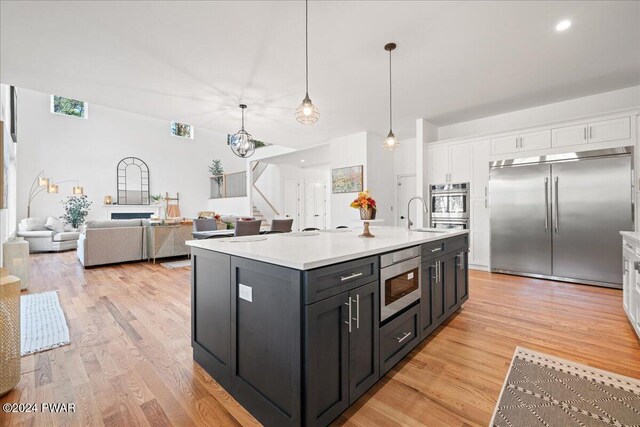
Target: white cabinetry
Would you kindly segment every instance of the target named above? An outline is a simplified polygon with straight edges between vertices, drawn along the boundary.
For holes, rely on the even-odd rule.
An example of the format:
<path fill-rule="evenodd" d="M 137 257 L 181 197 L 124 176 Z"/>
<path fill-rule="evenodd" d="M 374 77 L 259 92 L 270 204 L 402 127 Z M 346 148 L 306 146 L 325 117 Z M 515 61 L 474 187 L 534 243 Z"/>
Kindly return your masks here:
<path fill-rule="evenodd" d="M 491 154 L 495 155 L 545 149 L 551 147 L 551 135 L 549 130 L 544 130 L 542 131 L 538 131 L 505 136 L 497 137 L 491 139 Z"/>
<path fill-rule="evenodd" d="M 488 196 L 490 152 L 490 141 L 488 140 L 474 141 L 471 146 L 472 160 L 471 198 L 475 198 L 481 197 L 483 198 Z"/>
<path fill-rule="evenodd" d="M 631 136 L 631 126 L 630 117 L 622 117 L 613 119 L 556 128 L 552 129 L 552 147 L 564 147 L 592 143 L 597 143 L 629 139 Z"/>
<path fill-rule="evenodd" d="M 469 143 L 459 143 L 461 144 L 443 145 L 428 148 L 427 152 L 428 160 L 428 175 L 430 185 L 436 184 L 470 182 L 471 178 L 471 151 Z"/>
<path fill-rule="evenodd" d="M 623 260 L 622 264 L 623 274 L 623 308 L 636 332 L 640 338 L 640 257 L 640 241 L 623 238 Z"/>
<path fill-rule="evenodd" d="M 490 247 L 490 219 L 489 217 L 490 213 L 488 205 L 488 198 L 472 198 L 471 207 L 470 236 L 470 245 L 469 264 L 473 266 L 484 267 L 489 267 Z"/>

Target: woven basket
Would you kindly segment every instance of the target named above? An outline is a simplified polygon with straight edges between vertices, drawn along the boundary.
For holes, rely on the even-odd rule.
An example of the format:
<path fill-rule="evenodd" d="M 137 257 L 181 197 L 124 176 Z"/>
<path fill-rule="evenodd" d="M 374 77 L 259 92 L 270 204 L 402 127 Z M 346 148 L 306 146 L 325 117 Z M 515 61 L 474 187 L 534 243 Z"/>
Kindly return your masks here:
<path fill-rule="evenodd" d="M 20 310 L 20 280 L 14 276 L 7 275 L 0 277 L 0 396 L 5 394 L 18 384 L 20 379 L 21 367 Z"/>

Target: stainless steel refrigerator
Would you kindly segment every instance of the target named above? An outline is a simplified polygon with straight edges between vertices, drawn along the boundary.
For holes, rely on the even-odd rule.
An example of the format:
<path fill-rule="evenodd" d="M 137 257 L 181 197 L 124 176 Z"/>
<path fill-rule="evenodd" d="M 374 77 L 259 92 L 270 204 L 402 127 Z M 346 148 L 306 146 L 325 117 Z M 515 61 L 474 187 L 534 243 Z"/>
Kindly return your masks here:
<path fill-rule="evenodd" d="M 490 177 L 491 271 L 615 287 L 621 287 L 622 275 L 620 264 L 622 257 L 619 230 L 633 230 L 632 147 L 505 161 L 492 162 Z"/>

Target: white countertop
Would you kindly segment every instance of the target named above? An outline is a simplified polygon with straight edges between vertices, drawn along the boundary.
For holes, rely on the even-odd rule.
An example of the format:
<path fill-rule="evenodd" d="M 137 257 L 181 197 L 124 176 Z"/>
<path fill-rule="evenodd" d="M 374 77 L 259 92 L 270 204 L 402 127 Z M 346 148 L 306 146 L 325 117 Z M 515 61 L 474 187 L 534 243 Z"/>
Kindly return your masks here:
<path fill-rule="evenodd" d="M 287 267 L 300 270 L 307 270 L 382 253 L 454 236 L 467 234 L 469 230 L 441 230 L 437 233 L 411 231 L 398 227 L 382 227 L 371 230 L 376 237 L 368 238 L 358 237 L 362 230 L 357 228 L 344 232 L 321 232 L 317 235 L 301 237 L 288 236 L 286 233 L 265 235 L 266 240 L 251 242 L 231 242 L 226 239 L 191 240 L 186 242 L 189 246 L 223 253 Z"/>

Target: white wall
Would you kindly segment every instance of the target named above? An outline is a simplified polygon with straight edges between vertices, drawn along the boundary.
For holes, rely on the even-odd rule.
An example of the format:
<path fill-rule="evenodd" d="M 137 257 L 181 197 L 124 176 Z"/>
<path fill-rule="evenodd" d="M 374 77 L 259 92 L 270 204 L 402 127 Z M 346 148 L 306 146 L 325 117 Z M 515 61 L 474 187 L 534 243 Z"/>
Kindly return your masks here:
<path fill-rule="evenodd" d="M 226 144 L 226 135 L 199 128 L 195 128 L 195 138 L 191 140 L 170 136 L 170 122 L 90 104 L 89 119 L 83 119 L 50 113 L 50 95 L 20 88 L 18 107 L 19 111 L 18 208 L 18 220 L 26 216 L 27 196 L 32 182 L 37 173 L 44 168 L 46 176 L 57 180 L 78 179 L 93 204 L 89 218 L 106 219 L 106 211 L 103 207 L 103 196 L 108 195 L 116 196 L 116 166 L 122 158 L 130 156 L 139 157 L 149 165 L 151 194 L 180 192 L 181 215 L 192 218 L 198 211 L 210 209 L 209 196 L 209 166 L 213 158 L 221 159 L 225 172 L 235 172 L 245 170 L 247 161 L 234 155 Z M 69 194 L 74 183 L 60 184 L 60 194 L 40 194 L 32 204 L 32 216 L 60 216 L 63 212 L 60 202 Z M 231 214 L 238 204 L 238 200 L 228 199 L 228 209 L 215 209 Z"/>
<path fill-rule="evenodd" d="M 536 126 L 559 121 L 576 119 L 583 116 L 594 115 L 605 112 L 624 109 L 630 109 L 640 106 L 640 86 L 632 87 L 564 101 L 507 113 L 441 127 L 438 128 L 438 140 L 443 140 L 462 137 L 472 136 Z"/>
<path fill-rule="evenodd" d="M 394 161 L 395 163 L 395 153 L 388 151 L 383 148 L 383 143 L 384 137 L 371 133 L 367 133 L 367 170 L 366 174 L 367 180 L 366 188 L 370 190 L 372 197 L 376 200 L 377 208 L 376 218 L 384 220 L 380 225 L 395 225 L 396 193 L 396 175 Z"/>

